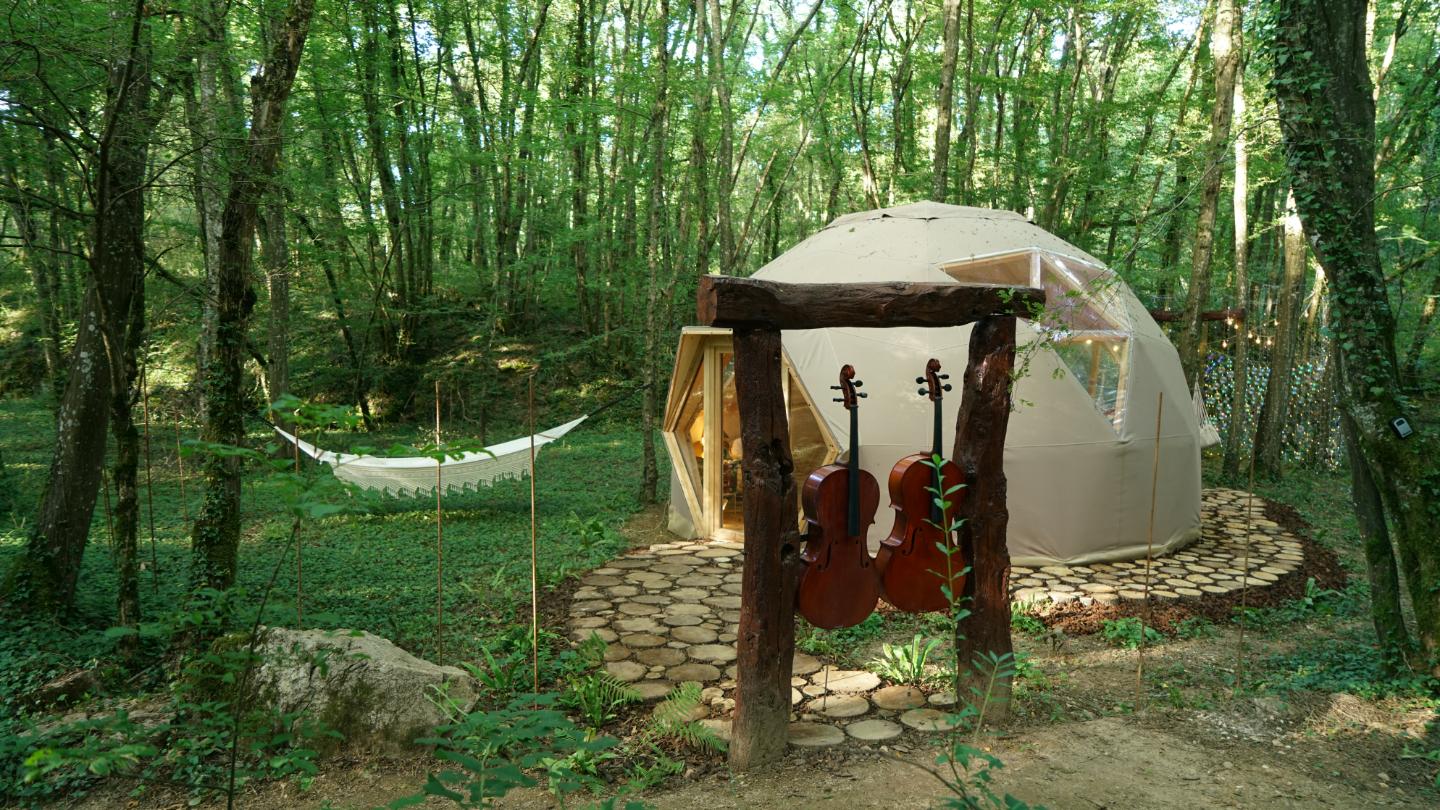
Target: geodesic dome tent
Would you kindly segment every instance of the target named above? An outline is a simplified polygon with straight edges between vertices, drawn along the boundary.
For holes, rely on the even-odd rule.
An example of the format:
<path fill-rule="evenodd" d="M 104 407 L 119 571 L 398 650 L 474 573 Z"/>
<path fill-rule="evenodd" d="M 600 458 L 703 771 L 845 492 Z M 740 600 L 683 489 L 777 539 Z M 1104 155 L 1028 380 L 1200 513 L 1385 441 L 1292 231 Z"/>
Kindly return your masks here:
<path fill-rule="evenodd" d="M 791 283 L 854 282 L 950 282 L 1035 286 L 1047 291 L 1047 313 L 1037 322 L 1022 320 L 1016 326 L 1023 374 L 1016 384 L 1005 454 L 1010 519 L 1008 543 L 1014 564 L 1082 563 L 1143 557 L 1147 549 L 1159 393 L 1164 394 L 1153 540 L 1156 553 L 1180 547 L 1199 536 L 1201 432 L 1175 349 L 1127 286 L 1098 260 L 1011 212 L 925 202 L 843 216 L 760 269 L 754 278 Z M 969 326 L 957 328 L 826 329 L 783 332 L 786 392 L 797 488 L 812 469 L 833 460 L 849 440 L 848 414 L 830 398 L 841 364 L 853 364 L 869 395 L 859 411 L 861 464 L 885 487 L 890 468 L 903 456 L 930 448 L 932 403 L 916 393 L 915 379 L 932 356 L 958 381 L 967 363 Z M 722 537 L 742 532 L 739 424 L 728 330 L 692 327 L 682 333 L 666 409 L 663 432 L 673 464 L 670 530 L 685 537 Z M 870 534 L 872 550 L 889 531 L 893 518 L 885 497 Z M 944 398 L 945 448 L 951 447 L 960 391 Z"/>

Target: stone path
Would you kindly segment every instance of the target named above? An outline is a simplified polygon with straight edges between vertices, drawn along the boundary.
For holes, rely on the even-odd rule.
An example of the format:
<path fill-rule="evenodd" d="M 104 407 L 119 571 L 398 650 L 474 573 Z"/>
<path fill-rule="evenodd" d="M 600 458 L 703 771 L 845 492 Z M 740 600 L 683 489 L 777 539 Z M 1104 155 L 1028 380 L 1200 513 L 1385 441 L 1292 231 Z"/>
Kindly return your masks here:
<path fill-rule="evenodd" d="M 713 728 L 727 734 L 735 684 L 735 643 L 740 604 L 741 544 L 732 541 L 660 543 L 617 559 L 587 574 L 572 599 L 568 632 L 577 643 L 595 633 L 608 643 L 605 669 L 649 700 L 661 698 L 680 682 L 699 681 Z M 880 679 L 869 672 L 835 670 L 807 654 L 795 654 L 791 698 L 796 710 L 790 743 L 800 746 L 834 745 L 849 736 L 863 741 L 881 741 L 900 735 L 904 728 L 940 732 L 949 728 L 945 709 L 954 699 L 942 693 L 929 695 L 905 686 L 882 686 Z M 1154 559 L 1151 569 L 1150 595 L 1161 602 L 1222 596 L 1240 588 L 1246 572 L 1246 493 L 1218 488 L 1203 493 L 1201 539 L 1177 553 Z M 1012 589 L 1016 600 L 1038 603 L 1110 604 L 1144 597 L 1144 561 L 1012 569 Z M 1263 516 L 1264 501 L 1256 497 L 1249 522 L 1249 587 L 1263 589 L 1300 570 L 1304 560 L 1300 540 Z"/>

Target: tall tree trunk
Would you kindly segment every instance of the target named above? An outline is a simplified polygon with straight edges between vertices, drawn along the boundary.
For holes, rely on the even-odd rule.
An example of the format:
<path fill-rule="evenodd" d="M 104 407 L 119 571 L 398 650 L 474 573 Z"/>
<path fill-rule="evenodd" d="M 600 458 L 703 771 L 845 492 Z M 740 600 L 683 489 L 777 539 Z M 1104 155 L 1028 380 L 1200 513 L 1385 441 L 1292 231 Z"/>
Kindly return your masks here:
<path fill-rule="evenodd" d="M 657 406 L 658 362 L 656 357 L 661 326 L 658 322 L 661 300 L 661 241 L 666 123 L 668 112 L 669 46 L 670 13 L 668 0 L 660 0 L 660 16 L 654 30 L 659 85 L 651 112 L 649 137 L 652 150 L 646 209 L 646 264 L 647 276 L 642 377 L 642 448 L 641 503 L 656 502 L 659 476 L 654 437 Z"/>
<path fill-rule="evenodd" d="M 256 295 L 248 283 L 260 199 L 270 185 L 279 159 L 284 108 L 294 82 L 313 13 L 315 0 L 290 0 L 281 16 L 272 21 L 271 48 L 252 82 L 251 124 L 242 160 L 232 174 L 222 222 L 218 310 L 213 339 L 214 361 L 204 377 L 209 405 L 202 430 L 202 440 L 219 445 L 243 446 L 245 402 L 242 387 L 242 372 L 246 351 L 246 328 Z M 191 535 L 193 555 L 191 578 L 194 584 L 224 590 L 233 584 L 237 565 L 240 528 L 241 458 L 213 453 L 203 464 L 205 495 Z"/>
<path fill-rule="evenodd" d="M 1211 130 L 1206 152 L 1195 238 L 1192 248 L 1190 283 L 1183 315 L 1178 349 L 1188 384 L 1194 385 L 1203 363 L 1200 353 L 1203 325 L 1199 315 L 1209 301 L 1216 218 L 1222 174 L 1222 162 L 1230 136 L 1233 108 L 1233 94 L 1240 57 L 1241 18 L 1237 0 L 1219 0 L 1211 46 L 1211 54 L 1214 67 L 1214 106 L 1211 117 Z"/>
<path fill-rule="evenodd" d="M 1297 208 L 1314 252 L 1330 281 L 1331 327 L 1340 348 L 1344 414 L 1353 421 L 1357 452 L 1378 489 L 1413 608 L 1419 640 L 1433 672 L 1440 674 L 1440 575 L 1440 467 L 1440 440 L 1419 425 L 1411 404 L 1404 398 L 1395 345 L 1395 316 L 1388 299 L 1375 230 L 1375 115 L 1365 45 L 1365 0 L 1278 0 L 1276 7 L 1274 89 Z M 1419 428 L 1404 438 L 1394 424 L 1400 418 Z M 1361 525 L 1368 543 L 1379 541 L 1372 526 Z"/>
<path fill-rule="evenodd" d="M 144 275 L 144 197 L 150 129 L 150 74 L 148 29 L 143 22 L 143 4 L 137 4 L 130 22 L 129 49 L 110 66 L 101 136 L 95 152 L 94 217 L 91 233 L 90 275 L 56 424 L 56 443 L 46 487 L 24 553 L 16 559 L 0 592 L 23 596 L 17 602 L 36 612 L 61 612 L 72 606 L 105 458 L 107 410 L 119 422 L 129 419 L 128 390 L 116 390 L 115 381 L 127 377 L 124 365 L 133 296 Z M 121 620 L 138 619 L 138 598 L 131 602 L 122 579 Z M 133 491 L 133 466 L 128 480 Z"/>
<path fill-rule="evenodd" d="M 1294 194 L 1293 190 L 1287 194 L 1283 231 L 1283 270 L 1277 302 L 1278 322 L 1271 354 L 1271 369 L 1255 435 L 1254 449 L 1257 474 L 1273 480 L 1281 475 L 1284 430 L 1289 421 L 1291 382 L 1298 343 L 1296 336 L 1300 291 L 1304 278 L 1308 250 L 1299 216 L 1296 212 Z"/>
<path fill-rule="evenodd" d="M 960 0 L 944 0 L 943 7 L 944 19 L 943 48 L 932 176 L 931 197 L 935 202 L 946 202 L 948 195 L 948 167 L 952 126 L 954 115 L 954 81 L 958 52 L 960 24 Z"/>
<path fill-rule="evenodd" d="M 709 17 L 708 34 L 710 83 L 718 105 L 719 119 L 719 140 L 715 156 L 717 187 L 717 226 L 720 244 L 722 274 L 731 275 L 736 269 L 736 237 L 732 213 L 732 202 L 735 168 L 733 164 L 733 126 L 729 82 L 726 72 L 724 55 L 729 38 L 729 29 L 721 15 L 721 0 L 708 0 Z"/>
<path fill-rule="evenodd" d="M 1232 191 L 1234 242 L 1234 307 L 1247 312 L 1250 305 L 1248 267 L 1249 239 L 1248 204 L 1248 161 L 1244 116 L 1245 104 L 1243 83 L 1244 59 L 1243 52 L 1237 59 L 1238 63 L 1233 90 L 1233 113 L 1238 126 L 1234 140 L 1234 175 Z M 1241 466 L 1242 442 L 1248 409 L 1248 361 L 1249 343 L 1241 335 L 1235 342 L 1232 357 L 1232 394 L 1229 428 L 1226 433 L 1222 463 L 1222 472 L 1232 479 L 1238 477 Z M 1235 50 L 1241 51 L 1241 27 L 1237 21 L 1234 36 Z"/>

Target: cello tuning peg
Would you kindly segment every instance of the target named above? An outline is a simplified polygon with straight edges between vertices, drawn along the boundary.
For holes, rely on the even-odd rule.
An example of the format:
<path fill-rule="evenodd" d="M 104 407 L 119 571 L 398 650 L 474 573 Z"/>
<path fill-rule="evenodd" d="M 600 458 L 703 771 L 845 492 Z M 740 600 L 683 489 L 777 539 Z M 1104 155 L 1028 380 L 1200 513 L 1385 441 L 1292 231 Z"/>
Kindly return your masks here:
<path fill-rule="evenodd" d="M 943 380 L 951 378 L 949 374 L 938 374 L 939 378 Z"/>
<path fill-rule="evenodd" d="M 833 398 L 832 401 L 837 403 L 844 402 L 844 398 Z"/>
<path fill-rule="evenodd" d="M 925 388 L 921 388 L 917 390 L 917 394 L 923 396 L 928 394 L 928 390 Z"/>
<path fill-rule="evenodd" d="M 841 386 L 835 385 L 831 385 L 833 386 L 829 386 L 830 390 L 841 390 Z"/>
<path fill-rule="evenodd" d="M 862 387 L 863 386 L 863 382 L 859 380 L 854 380 L 852 385 L 856 388 Z"/>
<path fill-rule="evenodd" d="M 945 384 L 942 386 L 942 390 L 948 392 L 953 388 L 951 384 Z"/>
<path fill-rule="evenodd" d="M 860 393 L 856 392 L 856 397 L 861 398 L 867 398 L 869 394 L 865 393 Z"/>
<path fill-rule="evenodd" d="M 924 384 L 926 381 L 924 377 L 917 377 L 914 381 L 918 384 Z"/>

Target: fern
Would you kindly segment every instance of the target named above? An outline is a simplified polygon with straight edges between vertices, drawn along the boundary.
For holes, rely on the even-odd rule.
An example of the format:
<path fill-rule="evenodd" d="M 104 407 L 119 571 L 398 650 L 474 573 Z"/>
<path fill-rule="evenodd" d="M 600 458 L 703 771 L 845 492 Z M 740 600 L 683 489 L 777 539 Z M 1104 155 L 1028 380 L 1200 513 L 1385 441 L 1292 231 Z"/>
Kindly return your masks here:
<path fill-rule="evenodd" d="M 940 646 L 941 642 L 935 639 L 924 639 L 921 634 L 916 634 L 909 644 L 882 644 L 882 657 L 869 662 L 869 668 L 878 675 L 896 683 L 922 684 L 926 679 L 926 665 L 931 654 Z"/>
<path fill-rule="evenodd" d="M 641 701 L 641 696 L 636 690 L 621 682 L 605 671 L 599 671 L 572 680 L 561 701 L 563 705 L 578 711 L 592 730 L 597 730 L 607 722 L 615 718 L 617 709 L 624 705 Z"/>
<path fill-rule="evenodd" d="M 672 740 L 692 748 L 726 751 L 726 743 L 713 730 L 690 718 L 691 714 L 701 701 L 701 686 L 694 682 L 686 682 L 677 687 L 656 707 L 649 730 L 657 738 Z"/>

